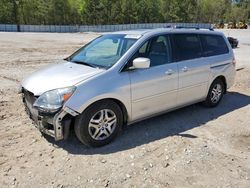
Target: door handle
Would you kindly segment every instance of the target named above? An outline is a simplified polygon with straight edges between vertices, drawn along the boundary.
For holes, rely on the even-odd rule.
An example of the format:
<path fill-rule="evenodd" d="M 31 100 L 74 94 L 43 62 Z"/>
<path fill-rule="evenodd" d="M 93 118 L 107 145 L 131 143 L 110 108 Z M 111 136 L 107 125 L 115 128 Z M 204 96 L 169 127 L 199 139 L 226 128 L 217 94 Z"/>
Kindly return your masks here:
<path fill-rule="evenodd" d="M 175 72 L 171 69 L 168 69 L 165 73 L 165 74 L 170 75 L 171 75 Z"/>
<path fill-rule="evenodd" d="M 186 66 L 182 68 L 183 73 L 184 72 L 187 72 L 188 70 L 188 66 L 187 68 Z"/>

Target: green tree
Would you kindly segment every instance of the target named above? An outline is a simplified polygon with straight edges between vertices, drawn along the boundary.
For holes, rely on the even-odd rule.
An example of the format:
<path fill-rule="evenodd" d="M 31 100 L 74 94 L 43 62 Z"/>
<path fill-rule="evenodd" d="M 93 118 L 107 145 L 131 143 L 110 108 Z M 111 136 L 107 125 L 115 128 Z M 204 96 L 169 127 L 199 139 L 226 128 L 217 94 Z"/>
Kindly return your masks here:
<path fill-rule="evenodd" d="M 100 3 L 100 24 L 111 24 L 113 19 L 112 11 L 112 7 L 116 0 L 101 0 Z"/>
<path fill-rule="evenodd" d="M 13 8 L 14 10 L 14 3 L 13 1 L 5 0 L 1 0 L 0 3 L 0 23 L 14 23 L 15 20 L 14 19 Z"/>
<path fill-rule="evenodd" d="M 156 1 L 148 0 L 139 0 L 137 6 L 137 14 L 138 22 L 143 23 L 145 23 L 162 22 L 163 18 L 161 11 L 162 0 L 154 0 Z"/>
<path fill-rule="evenodd" d="M 247 21 L 250 17 L 250 0 L 240 0 L 242 1 L 238 1 L 232 4 L 231 5 L 230 10 L 227 11 L 225 16 L 226 16 L 227 21 L 236 21 L 234 22 L 243 21 Z"/>
<path fill-rule="evenodd" d="M 185 20 L 187 20 L 188 12 L 187 14 L 187 9 L 186 4 L 187 6 L 190 2 L 191 1 L 174 0 L 165 0 L 163 4 L 163 8 L 162 13 L 163 11 L 164 20 L 167 22 L 181 22 Z"/>
<path fill-rule="evenodd" d="M 201 22 L 214 23 L 220 20 L 229 21 L 243 21 L 250 20 L 250 0 L 169 0 L 18 0 L 19 4 L 15 3 L 17 0 L 0 0 L 0 23 L 15 23 L 19 22 L 22 24 L 71 24 L 115 24 L 164 22 Z"/>
<path fill-rule="evenodd" d="M 20 19 L 21 23 L 26 24 L 49 24 L 48 14 L 50 9 L 50 7 L 52 0 L 22 0 L 19 5 L 20 13 Z"/>
<path fill-rule="evenodd" d="M 69 13 L 69 17 L 71 25 L 72 24 L 82 24 L 83 22 L 82 12 L 84 11 L 85 5 L 85 0 L 68 0 L 69 6 L 70 9 L 68 13 Z"/>
<path fill-rule="evenodd" d="M 138 21 L 137 12 L 137 1 L 131 0 L 122 0 L 122 14 L 123 18 L 122 16 L 123 23 L 136 23 Z"/>
<path fill-rule="evenodd" d="M 52 23 L 56 24 L 60 23 L 61 24 L 72 24 L 72 18 L 70 16 L 70 4 L 68 0 L 53 0 L 51 5 L 50 8 L 49 15 L 51 18 Z"/>
<path fill-rule="evenodd" d="M 83 13 L 84 19 L 87 24 L 98 24 L 100 23 L 100 19 L 101 15 L 100 13 L 102 9 L 102 7 L 100 1 L 101 0 L 86 0 L 85 3 L 85 9 Z"/>
<path fill-rule="evenodd" d="M 112 7 L 111 13 L 112 21 L 111 23 L 113 24 L 117 24 L 124 23 L 123 20 L 124 15 L 123 14 L 122 4 L 122 0 L 119 0 L 115 1 Z"/>
<path fill-rule="evenodd" d="M 199 14 L 198 17 L 199 17 L 198 21 L 201 22 L 214 23 L 219 21 L 220 20 L 225 20 L 226 18 L 225 16 L 227 11 L 231 9 L 230 8 L 232 5 L 232 3 L 227 0 L 219 0 L 215 1 L 207 0 L 199 0 L 198 3 Z"/>

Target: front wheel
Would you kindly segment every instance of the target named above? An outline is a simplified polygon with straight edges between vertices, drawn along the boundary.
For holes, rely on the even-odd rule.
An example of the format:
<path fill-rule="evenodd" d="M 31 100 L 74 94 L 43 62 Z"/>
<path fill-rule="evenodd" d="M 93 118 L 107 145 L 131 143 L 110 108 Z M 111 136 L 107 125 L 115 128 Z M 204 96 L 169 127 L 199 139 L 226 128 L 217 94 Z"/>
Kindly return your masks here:
<path fill-rule="evenodd" d="M 114 101 L 110 100 L 99 101 L 99 102 L 95 103 L 89 107 L 80 115 L 76 118 L 75 125 L 75 132 L 78 139 L 87 146 L 96 147 L 102 146 L 107 144 L 111 142 L 115 138 L 122 126 L 123 122 L 123 117 L 122 112 L 120 108 Z"/>
<path fill-rule="evenodd" d="M 202 103 L 205 105 L 209 107 L 213 107 L 217 106 L 220 102 L 225 92 L 225 86 L 222 80 L 221 79 L 217 79 L 211 84 L 206 100 Z"/>

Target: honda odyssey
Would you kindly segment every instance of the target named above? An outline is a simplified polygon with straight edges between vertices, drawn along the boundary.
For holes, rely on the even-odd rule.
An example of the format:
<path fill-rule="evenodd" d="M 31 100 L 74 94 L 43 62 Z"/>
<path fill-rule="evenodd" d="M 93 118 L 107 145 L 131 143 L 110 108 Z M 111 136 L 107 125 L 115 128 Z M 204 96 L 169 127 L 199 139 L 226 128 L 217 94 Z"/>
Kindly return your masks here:
<path fill-rule="evenodd" d="M 233 85 L 235 74 L 235 58 L 231 47 L 226 37 L 220 32 L 198 29 L 188 29 L 165 28 L 157 29 L 116 32 L 102 35 L 81 48 L 70 56 L 59 63 L 47 67 L 32 74 L 21 83 L 21 90 L 26 110 L 40 131 L 53 137 L 57 140 L 67 139 L 70 127 L 72 125 L 78 139 L 85 145 L 95 147 L 104 145 L 111 142 L 125 124 L 129 124 L 169 111 L 202 101 L 206 106 L 213 107 L 217 106 L 228 88 Z"/>

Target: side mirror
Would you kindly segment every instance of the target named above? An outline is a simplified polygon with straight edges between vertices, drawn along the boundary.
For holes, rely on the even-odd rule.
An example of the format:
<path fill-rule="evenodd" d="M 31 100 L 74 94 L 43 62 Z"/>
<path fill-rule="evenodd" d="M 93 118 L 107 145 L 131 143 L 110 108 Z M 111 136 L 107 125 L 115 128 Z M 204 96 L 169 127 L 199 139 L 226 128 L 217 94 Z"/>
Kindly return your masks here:
<path fill-rule="evenodd" d="M 140 57 L 133 60 L 133 68 L 138 69 L 145 69 L 150 67 L 150 59 L 148 58 L 144 58 Z"/>

